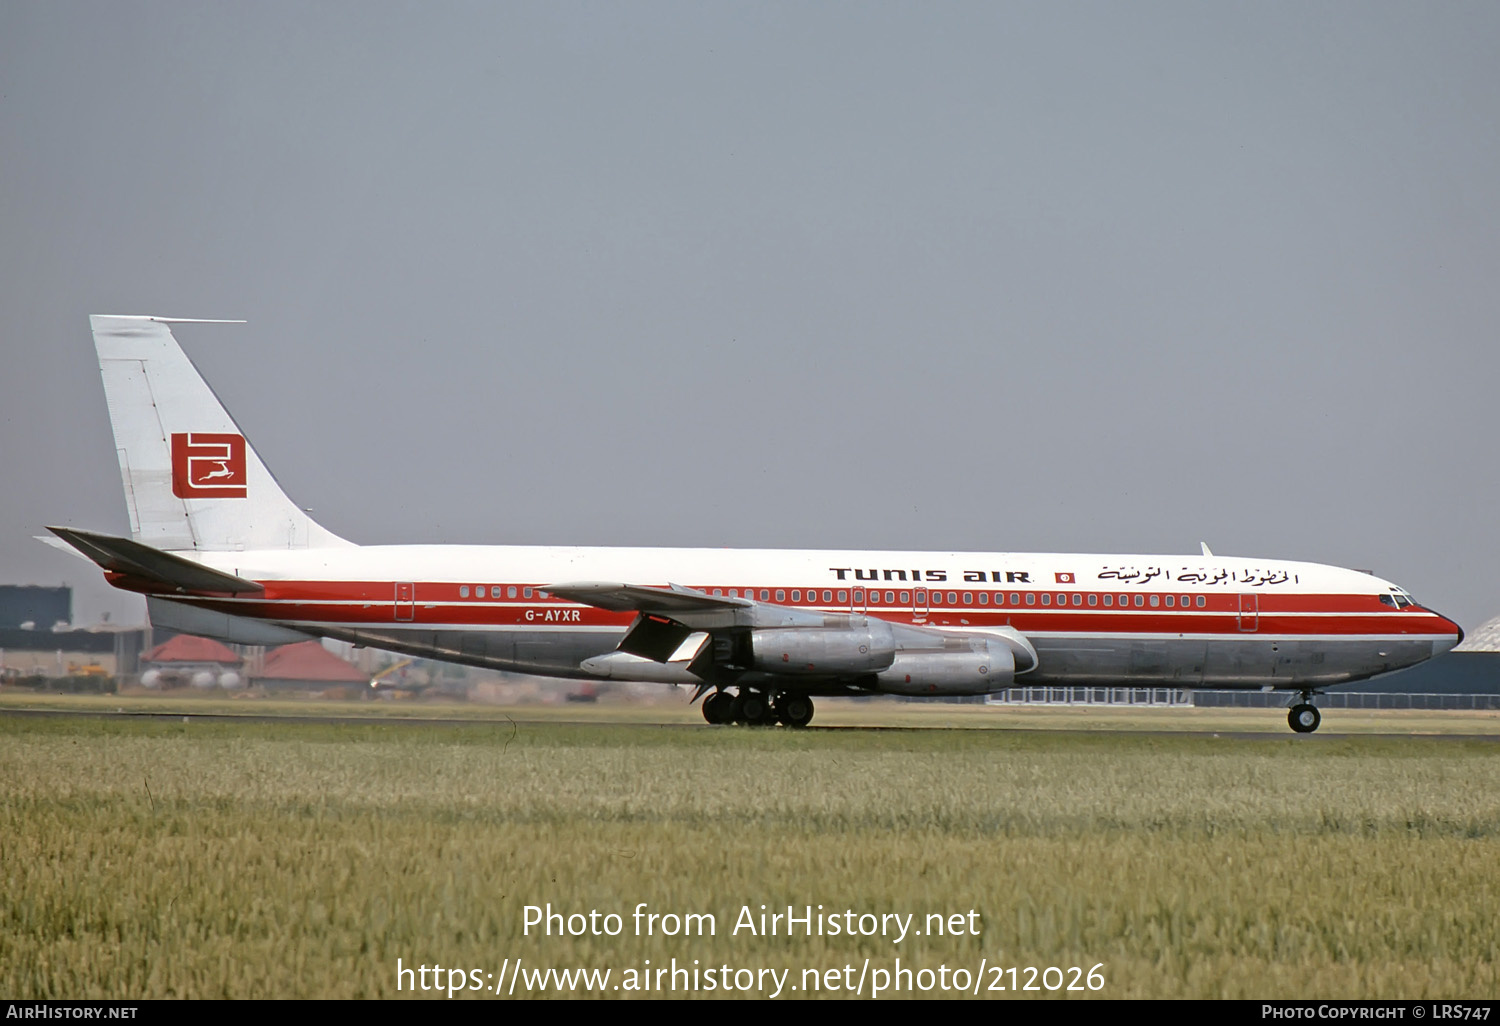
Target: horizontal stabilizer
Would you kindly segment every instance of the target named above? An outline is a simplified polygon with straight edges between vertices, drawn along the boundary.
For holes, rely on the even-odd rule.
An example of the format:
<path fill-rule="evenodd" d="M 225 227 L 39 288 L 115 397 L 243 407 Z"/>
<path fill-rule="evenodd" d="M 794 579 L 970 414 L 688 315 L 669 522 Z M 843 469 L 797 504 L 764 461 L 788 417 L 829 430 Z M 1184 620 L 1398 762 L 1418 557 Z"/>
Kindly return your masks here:
<path fill-rule="evenodd" d="M 93 563 L 92 559 L 70 544 L 57 537 L 39 535 L 33 537 L 40 542 L 65 553 L 74 558 Z"/>
<path fill-rule="evenodd" d="M 209 568 L 187 559 L 129 539 L 77 529 L 49 526 L 48 529 L 108 572 L 122 574 L 152 582 L 180 592 L 239 593 L 264 591 L 261 584 Z"/>

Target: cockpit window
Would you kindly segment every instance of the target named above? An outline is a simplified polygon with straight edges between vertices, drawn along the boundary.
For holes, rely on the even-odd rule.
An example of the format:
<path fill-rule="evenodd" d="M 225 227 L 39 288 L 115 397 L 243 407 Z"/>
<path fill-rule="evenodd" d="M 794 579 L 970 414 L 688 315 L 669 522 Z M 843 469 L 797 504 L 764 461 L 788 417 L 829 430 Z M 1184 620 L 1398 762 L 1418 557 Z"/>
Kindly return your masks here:
<path fill-rule="evenodd" d="M 1389 594 L 1381 594 L 1378 599 L 1384 604 L 1396 608 L 1396 603 L 1394 597 Z"/>
<path fill-rule="evenodd" d="M 1379 596 L 1382 603 L 1401 609 L 1416 605 L 1415 600 L 1407 593 L 1399 589 L 1393 589 L 1390 593 Z"/>

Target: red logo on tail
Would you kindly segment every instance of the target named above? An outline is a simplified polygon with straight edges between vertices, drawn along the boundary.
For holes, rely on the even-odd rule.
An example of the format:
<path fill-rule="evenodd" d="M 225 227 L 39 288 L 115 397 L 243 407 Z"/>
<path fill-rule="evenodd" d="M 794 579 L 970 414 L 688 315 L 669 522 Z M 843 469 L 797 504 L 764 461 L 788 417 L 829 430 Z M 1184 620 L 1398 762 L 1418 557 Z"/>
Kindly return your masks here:
<path fill-rule="evenodd" d="M 173 494 L 182 498 L 245 498 L 247 494 L 247 481 L 244 438 L 236 433 L 173 433 L 171 441 Z"/>

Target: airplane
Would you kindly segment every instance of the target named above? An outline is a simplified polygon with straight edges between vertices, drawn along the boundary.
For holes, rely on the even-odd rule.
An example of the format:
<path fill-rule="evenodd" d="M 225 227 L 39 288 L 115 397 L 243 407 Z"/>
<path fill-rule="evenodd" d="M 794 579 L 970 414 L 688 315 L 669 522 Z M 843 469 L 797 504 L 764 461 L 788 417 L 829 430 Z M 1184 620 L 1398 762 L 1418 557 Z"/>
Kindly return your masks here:
<path fill-rule="evenodd" d="M 1028 684 L 1287 690 L 1291 730 L 1310 734 L 1322 721 L 1314 700 L 1324 689 L 1410 666 L 1445 652 L 1463 639 L 1460 625 L 1419 604 L 1402 588 L 1367 572 L 1305 562 L 1199 554 L 1185 555 L 354 544 L 326 530 L 289 499 L 175 339 L 170 317 L 96 315 L 90 318 L 130 517 L 130 537 L 54 526 L 48 542 L 95 561 L 114 587 L 144 595 L 153 626 L 249 645 L 274 645 L 319 637 L 474 666 L 563 678 L 690 685 L 710 724 L 807 726 L 817 697 L 844 695 L 979 696 Z"/>

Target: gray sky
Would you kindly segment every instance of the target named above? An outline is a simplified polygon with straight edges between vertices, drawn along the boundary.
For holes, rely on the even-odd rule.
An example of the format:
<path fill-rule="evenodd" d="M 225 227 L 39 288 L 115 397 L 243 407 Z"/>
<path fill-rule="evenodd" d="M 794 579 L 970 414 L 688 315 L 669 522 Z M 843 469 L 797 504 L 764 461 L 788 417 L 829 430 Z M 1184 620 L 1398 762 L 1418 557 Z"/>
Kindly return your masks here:
<path fill-rule="evenodd" d="M 0 3 L 0 582 L 73 583 L 79 620 L 142 615 L 87 567 L 30 539 L 50 522 L 123 532 L 128 527 L 86 317 L 94 312 L 249 318 L 248 327 L 184 327 L 178 335 L 291 495 L 333 531 L 363 541 L 1196 552 L 1305 559 L 1376 570 L 1470 627 L 1499 612 L 1494 394 L 1500 357 L 1500 7 L 1494 4 L 544 3 Z"/>

